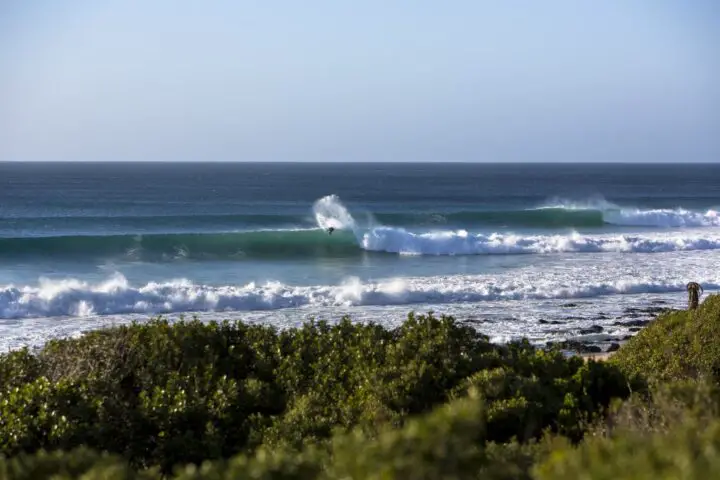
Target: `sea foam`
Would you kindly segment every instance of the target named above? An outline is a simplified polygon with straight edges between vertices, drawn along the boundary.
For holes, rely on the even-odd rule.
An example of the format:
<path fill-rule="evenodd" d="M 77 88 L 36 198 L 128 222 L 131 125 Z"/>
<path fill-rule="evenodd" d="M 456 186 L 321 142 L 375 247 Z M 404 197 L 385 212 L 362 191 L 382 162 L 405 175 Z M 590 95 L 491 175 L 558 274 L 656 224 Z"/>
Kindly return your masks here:
<path fill-rule="evenodd" d="M 691 211 L 683 209 L 653 209 L 649 210 L 631 209 L 622 209 L 618 211 L 607 211 L 603 213 L 603 218 L 606 223 L 622 226 L 668 227 L 716 227 L 720 226 L 720 217 L 717 211 L 713 210 L 709 210 L 704 213 Z"/>
<path fill-rule="evenodd" d="M 706 232 L 690 233 L 658 233 L 627 235 L 610 234 L 586 235 L 575 233 L 564 235 L 521 235 L 496 233 L 488 234 L 471 234 L 464 230 L 423 233 L 413 233 L 400 228 L 386 227 L 378 227 L 361 235 L 360 243 L 363 249 L 373 251 L 415 255 L 539 254 L 556 253 L 595 253 L 606 252 L 629 253 L 654 253 L 663 252 L 720 249 L 720 232 L 710 235 Z"/>
<path fill-rule="evenodd" d="M 578 269 L 578 275 L 571 276 L 565 271 L 550 272 L 527 270 L 503 276 L 471 276 L 461 275 L 388 279 L 375 282 L 363 282 L 356 278 L 349 278 L 338 285 L 293 286 L 278 282 L 259 284 L 213 286 L 194 283 L 187 279 L 132 285 L 122 274 L 116 274 L 104 281 L 96 283 L 86 282 L 75 279 L 57 280 L 41 279 L 37 285 L 0 287 L 0 319 L 131 314 L 151 314 L 193 312 L 221 312 L 274 310 L 297 307 L 368 306 L 409 305 L 425 303 L 452 303 L 515 300 L 586 298 L 615 294 L 659 293 L 684 291 L 686 279 L 667 274 L 657 277 L 621 271 L 593 271 L 582 277 L 584 269 Z M 708 290 L 720 288 L 720 276 L 705 272 L 702 276 L 694 277 Z"/>

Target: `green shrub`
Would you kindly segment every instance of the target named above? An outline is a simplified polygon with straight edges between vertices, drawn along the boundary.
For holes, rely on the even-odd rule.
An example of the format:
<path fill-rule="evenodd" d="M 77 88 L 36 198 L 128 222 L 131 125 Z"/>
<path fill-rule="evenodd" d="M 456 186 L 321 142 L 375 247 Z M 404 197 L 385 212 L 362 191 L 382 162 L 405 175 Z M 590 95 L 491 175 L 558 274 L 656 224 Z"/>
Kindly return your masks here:
<path fill-rule="evenodd" d="M 656 384 L 648 391 L 634 394 L 630 399 L 615 404 L 607 416 L 586 435 L 584 441 L 575 447 L 564 441 L 558 441 L 544 463 L 536 468 L 538 478 L 564 479 L 579 478 L 617 479 L 684 478 L 690 479 L 715 478 L 720 471 L 720 386 L 714 383 L 686 380 L 665 384 Z"/>
<path fill-rule="evenodd" d="M 172 324 L 164 319 L 92 332 L 80 338 L 51 341 L 36 355 L 26 350 L 0 356 L 0 453 L 8 455 L 55 449 L 71 450 L 83 444 L 124 457 L 134 469 L 158 466 L 167 474 L 177 465 L 198 464 L 245 454 L 251 461 L 256 450 L 268 452 L 305 451 L 312 447 L 327 451 L 345 433 L 353 431 L 367 440 L 401 431 L 407 420 L 432 411 L 452 399 L 463 399 L 473 390 L 484 399 L 483 420 L 489 427 L 486 441 L 502 443 L 515 439 L 525 445 L 549 430 L 580 440 L 588 423 L 604 413 L 612 398 L 625 398 L 629 393 L 627 382 L 614 365 L 565 358 L 557 352 L 540 352 L 525 342 L 505 346 L 493 345 L 474 329 L 457 323 L 451 318 L 411 314 L 406 322 L 393 331 L 374 324 L 355 324 L 346 318 L 334 325 L 311 321 L 301 328 L 277 331 L 273 328 L 226 322 L 203 324 L 197 320 Z M 267 459 L 282 466 L 287 459 L 273 454 Z"/>
<path fill-rule="evenodd" d="M 615 480 L 694 479 L 701 480 L 716 478 L 720 472 L 720 420 L 716 420 L 708 424 L 700 424 L 694 421 L 688 421 L 662 433 L 618 432 L 611 437 L 598 437 L 589 439 L 576 448 L 568 446 L 554 450 L 547 461 L 537 467 L 536 475 L 539 480 L 548 479 L 556 480 L 585 478 Z"/>
<path fill-rule="evenodd" d="M 524 349 L 503 367 L 480 371 L 468 378 L 456 391 L 462 393 L 469 388 L 476 388 L 487 402 L 489 440 L 497 442 L 507 442 L 514 438 L 524 442 L 541 436 L 544 431 L 548 430 L 565 435 L 575 440 L 581 439 L 587 425 L 605 412 L 613 398 L 628 398 L 630 388 L 625 378 L 615 366 L 600 362 L 584 362 L 579 358 L 566 359 L 558 352 L 548 352 Z"/>
<path fill-rule="evenodd" d="M 61 480 L 69 480 L 79 478 L 86 480 L 126 480 L 160 478 L 150 472 L 142 473 L 135 472 L 119 457 L 99 454 L 85 448 L 81 448 L 67 453 L 59 451 L 49 453 L 41 451 L 33 455 L 22 454 L 10 459 L 4 459 L 0 456 L 0 480 L 42 480 L 46 479 Z"/>
<path fill-rule="evenodd" d="M 717 340 L 717 333 L 720 329 L 720 295 L 709 295 L 697 310 L 689 311 L 678 311 L 664 314 L 641 331 L 616 353 L 612 360 L 629 375 L 646 377 L 651 381 L 660 381 L 679 380 L 687 378 L 707 378 L 720 383 L 720 344 Z"/>

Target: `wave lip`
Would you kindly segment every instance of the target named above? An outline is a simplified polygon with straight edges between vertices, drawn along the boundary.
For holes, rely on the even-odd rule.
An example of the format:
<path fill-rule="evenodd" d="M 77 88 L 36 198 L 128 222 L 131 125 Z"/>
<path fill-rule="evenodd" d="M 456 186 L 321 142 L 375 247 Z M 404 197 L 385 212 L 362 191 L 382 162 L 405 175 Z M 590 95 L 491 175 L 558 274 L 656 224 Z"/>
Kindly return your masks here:
<path fill-rule="evenodd" d="M 308 306 L 378 306 L 492 301 L 501 300 L 530 300 L 585 298 L 616 294 L 664 293 L 684 291 L 686 282 L 674 278 L 656 279 L 645 277 L 634 278 L 622 277 L 600 281 L 588 279 L 569 282 L 561 277 L 497 279 L 461 276 L 399 279 L 364 284 L 357 279 L 349 279 L 341 285 L 291 286 L 276 281 L 260 285 L 253 283 L 241 286 L 219 286 L 199 285 L 185 279 L 162 283 L 152 282 L 142 286 L 133 286 L 119 273 L 105 281 L 93 284 L 75 279 L 59 280 L 42 279 L 37 286 L 0 286 L 0 319 L 51 317 L 79 317 L 120 314 L 154 314 L 192 312 L 222 312 L 272 310 Z M 707 291 L 720 288 L 720 278 L 700 279 Z"/>

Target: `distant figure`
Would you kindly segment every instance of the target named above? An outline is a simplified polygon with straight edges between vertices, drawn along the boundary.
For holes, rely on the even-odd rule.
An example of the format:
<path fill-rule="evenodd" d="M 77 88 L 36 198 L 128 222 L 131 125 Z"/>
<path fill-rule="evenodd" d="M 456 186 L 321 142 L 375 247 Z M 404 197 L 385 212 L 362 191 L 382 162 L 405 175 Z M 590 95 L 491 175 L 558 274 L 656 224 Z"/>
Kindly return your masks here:
<path fill-rule="evenodd" d="M 332 235 L 333 231 L 334 233 L 335 228 L 333 227 L 329 227 L 327 230 L 329 235 Z"/>
<path fill-rule="evenodd" d="M 691 282 L 687 284 L 688 298 L 688 307 L 691 311 L 697 309 L 699 302 L 699 297 L 702 295 L 703 291 L 702 287 L 696 282 Z"/>

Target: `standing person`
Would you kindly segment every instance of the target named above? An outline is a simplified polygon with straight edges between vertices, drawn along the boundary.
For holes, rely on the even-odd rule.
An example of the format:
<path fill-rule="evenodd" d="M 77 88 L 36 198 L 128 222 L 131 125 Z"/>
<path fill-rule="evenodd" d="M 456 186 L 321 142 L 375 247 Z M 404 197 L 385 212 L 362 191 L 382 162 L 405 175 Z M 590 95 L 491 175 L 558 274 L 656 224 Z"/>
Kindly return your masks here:
<path fill-rule="evenodd" d="M 689 282 L 686 287 L 688 292 L 688 307 L 691 311 L 697 309 L 699 302 L 699 297 L 702 295 L 703 291 L 702 287 L 696 282 Z"/>

